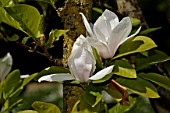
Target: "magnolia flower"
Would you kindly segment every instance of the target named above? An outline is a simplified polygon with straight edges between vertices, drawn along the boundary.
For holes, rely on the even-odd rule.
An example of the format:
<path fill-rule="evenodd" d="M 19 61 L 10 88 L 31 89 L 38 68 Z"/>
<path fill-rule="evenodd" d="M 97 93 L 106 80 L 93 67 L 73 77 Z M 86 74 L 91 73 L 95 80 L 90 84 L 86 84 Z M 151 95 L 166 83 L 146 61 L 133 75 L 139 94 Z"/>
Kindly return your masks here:
<path fill-rule="evenodd" d="M 12 58 L 10 54 L 11 53 L 7 53 L 4 57 L 0 58 L 0 81 L 3 81 L 7 75 L 10 71 L 12 67 Z"/>
<path fill-rule="evenodd" d="M 101 79 L 108 74 L 112 72 L 113 68 L 113 66 L 110 66 L 100 71 L 95 74 L 94 73 L 94 72 L 96 68 L 95 63 L 96 65 L 96 60 L 95 60 L 91 46 L 88 43 L 86 39 L 83 35 L 79 35 L 81 36 L 77 38 L 77 39 L 73 46 L 73 48 L 70 56 L 68 60 L 68 65 L 71 73 L 58 73 L 45 76 L 42 77 L 38 79 L 39 82 L 44 81 L 56 81 L 58 82 L 66 80 L 77 80 L 81 82 L 81 83 L 88 82 L 90 80 L 97 80 Z"/>
<path fill-rule="evenodd" d="M 105 59 L 110 58 L 111 58 L 115 55 L 116 51 L 120 45 L 128 39 L 135 36 L 140 30 L 141 28 L 138 29 L 135 34 L 132 35 L 128 37 L 132 29 L 132 24 L 130 18 L 128 17 L 123 18 L 120 22 L 116 14 L 106 9 L 104 12 L 97 20 L 92 27 L 87 20 L 83 13 L 80 13 L 82 16 L 83 21 L 87 31 L 87 39 L 91 46 L 95 48 L 100 56 Z"/>

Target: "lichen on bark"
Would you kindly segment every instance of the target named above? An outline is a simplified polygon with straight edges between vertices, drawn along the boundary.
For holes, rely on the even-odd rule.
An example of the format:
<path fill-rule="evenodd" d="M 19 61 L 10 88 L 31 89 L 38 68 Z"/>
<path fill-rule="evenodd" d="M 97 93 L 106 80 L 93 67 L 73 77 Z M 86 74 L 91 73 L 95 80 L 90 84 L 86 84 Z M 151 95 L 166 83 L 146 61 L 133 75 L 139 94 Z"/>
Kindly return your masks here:
<path fill-rule="evenodd" d="M 91 14 L 93 1 L 91 0 L 66 0 L 64 5 L 63 7 L 58 9 L 57 11 L 62 20 L 62 21 L 64 25 L 64 29 L 69 29 L 69 33 L 68 31 L 66 35 L 64 35 L 63 52 L 63 62 L 66 64 L 70 55 L 72 48 L 73 44 L 75 41 L 81 34 L 85 36 L 86 34 L 86 30 L 81 17 L 80 12 L 84 13 L 88 20 L 91 20 Z M 82 87 L 78 85 L 73 85 L 63 84 L 63 89 L 64 107 L 64 113 L 71 113 L 71 111 L 75 103 L 79 100 L 81 95 L 84 91 Z"/>

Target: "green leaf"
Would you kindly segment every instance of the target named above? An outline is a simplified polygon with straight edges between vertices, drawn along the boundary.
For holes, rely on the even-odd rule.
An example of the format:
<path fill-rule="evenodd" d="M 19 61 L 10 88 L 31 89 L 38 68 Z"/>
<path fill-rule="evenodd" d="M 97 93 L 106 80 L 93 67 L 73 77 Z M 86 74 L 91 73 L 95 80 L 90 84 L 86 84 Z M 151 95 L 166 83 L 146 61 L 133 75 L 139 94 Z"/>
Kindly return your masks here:
<path fill-rule="evenodd" d="M 104 108 L 103 103 L 102 105 L 101 101 L 96 105 L 93 107 L 92 106 L 95 102 L 95 97 L 91 95 L 88 93 L 84 95 L 83 95 L 80 100 L 79 107 L 79 111 L 87 110 L 91 113 L 91 112 L 95 112 L 99 113 L 102 108 Z M 90 100 L 91 99 L 93 100 Z"/>
<path fill-rule="evenodd" d="M 15 5 L 14 0 L 1 0 L 0 3 L 0 7 L 11 7 Z"/>
<path fill-rule="evenodd" d="M 51 103 L 48 103 L 37 101 L 33 103 L 32 106 L 38 113 L 61 113 L 59 108 L 55 105 Z"/>
<path fill-rule="evenodd" d="M 23 32 L 25 32 L 21 27 L 19 22 L 17 21 L 12 17 L 8 14 L 4 8 L 0 7 L 0 16 L 1 14 L 0 19 L 0 24 L 2 22 L 7 24 Z"/>
<path fill-rule="evenodd" d="M 102 9 L 95 7 L 93 7 L 92 10 L 102 14 L 103 13 Z"/>
<path fill-rule="evenodd" d="M 20 82 L 21 82 L 20 77 L 20 71 L 19 70 L 15 70 L 10 73 L 8 75 L 4 82 L 4 88 L 3 93 L 4 91 L 4 97 L 5 99 L 9 97 L 11 93 L 12 94 L 13 93 L 17 86 L 19 86 Z"/>
<path fill-rule="evenodd" d="M 139 35 L 145 35 L 154 31 L 161 29 L 163 27 L 158 27 L 156 28 L 151 28 L 144 30 L 139 33 Z"/>
<path fill-rule="evenodd" d="M 154 85 L 150 83 L 150 82 L 138 77 L 139 78 L 133 79 L 119 78 L 115 80 L 122 85 L 127 88 L 134 93 L 150 98 L 159 98 L 159 96 L 157 90 Z"/>
<path fill-rule="evenodd" d="M 58 41 L 60 37 L 69 31 L 70 30 L 62 30 L 54 29 L 56 30 L 52 30 L 49 35 L 49 38 L 46 43 L 46 46 L 48 46 L 55 42 L 56 41 Z"/>
<path fill-rule="evenodd" d="M 20 37 L 16 34 L 15 34 L 11 37 L 6 38 L 10 41 L 17 41 L 19 38 Z"/>
<path fill-rule="evenodd" d="M 164 62 L 170 60 L 170 57 L 168 55 L 161 51 L 157 50 L 152 50 L 154 51 L 149 51 L 146 58 L 146 56 L 138 56 L 135 58 L 136 64 L 136 70 L 141 70 L 148 67 L 148 66 L 159 63 Z"/>
<path fill-rule="evenodd" d="M 11 16 L 21 24 L 21 25 L 26 31 L 29 35 L 30 36 L 34 38 L 35 41 L 35 38 L 37 35 L 40 22 L 41 17 L 39 11 L 34 7 L 30 5 L 23 4 L 19 4 L 17 5 L 13 6 L 15 7 L 10 7 L 6 8 L 6 10 L 10 16 Z"/>
<path fill-rule="evenodd" d="M 18 113 L 39 113 L 37 111 L 31 110 L 26 110 L 17 112 Z"/>
<path fill-rule="evenodd" d="M 138 76 L 151 81 L 159 85 L 160 86 L 161 86 L 169 90 L 170 90 L 170 79 L 166 76 L 161 75 L 156 73 L 139 73 Z"/>
<path fill-rule="evenodd" d="M 98 54 L 96 49 L 94 48 L 92 48 L 94 56 L 96 60 L 96 66 L 97 70 L 101 70 L 103 67 L 102 60 L 100 56 Z"/>
<path fill-rule="evenodd" d="M 50 66 L 52 67 L 48 67 L 43 70 L 42 71 L 37 74 L 39 75 L 36 75 L 35 80 L 37 80 L 41 77 L 45 75 L 47 75 L 57 73 L 70 73 L 70 71 L 66 68 L 59 66 Z"/>
<path fill-rule="evenodd" d="M 144 36 L 136 36 L 138 37 L 128 39 L 127 41 L 120 46 L 118 50 L 119 52 L 112 60 L 120 57 L 134 53 L 141 52 L 151 49 L 155 47 L 157 47 L 157 46 L 154 42 L 153 40 L 148 37 Z"/>
<path fill-rule="evenodd" d="M 122 94 L 117 90 L 116 89 L 114 90 L 107 87 L 105 87 L 104 90 L 111 96 L 115 99 L 119 101 L 120 100 L 122 99 Z"/>
<path fill-rule="evenodd" d="M 132 26 L 136 26 L 140 24 L 141 22 L 139 19 L 135 18 L 131 18 L 133 17 L 130 18 L 132 22 Z"/>
<path fill-rule="evenodd" d="M 113 107 L 109 110 L 109 113 L 125 113 L 129 110 L 134 106 L 136 102 L 136 98 L 134 98 L 130 96 L 129 99 L 129 104 L 130 102 L 129 106 L 122 105 L 119 103 L 118 103 Z"/>
<path fill-rule="evenodd" d="M 26 44 L 27 40 L 32 37 L 24 37 L 22 41 L 22 44 Z"/>
<path fill-rule="evenodd" d="M 130 78 L 136 78 L 137 76 L 136 75 L 136 71 L 128 62 L 121 60 L 116 60 L 114 63 L 115 66 L 114 71 L 113 73 L 120 76 Z"/>

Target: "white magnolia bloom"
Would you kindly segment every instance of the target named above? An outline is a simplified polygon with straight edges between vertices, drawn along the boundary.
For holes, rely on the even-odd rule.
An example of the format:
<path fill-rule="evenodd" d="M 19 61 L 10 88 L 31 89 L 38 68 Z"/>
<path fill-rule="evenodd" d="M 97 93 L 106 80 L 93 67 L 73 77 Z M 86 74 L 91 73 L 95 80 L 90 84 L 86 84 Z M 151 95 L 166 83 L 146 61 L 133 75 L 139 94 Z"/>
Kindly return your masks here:
<path fill-rule="evenodd" d="M 70 56 L 68 60 L 68 65 L 71 73 L 58 73 L 45 76 L 42 77 L 38 79 L 39 82 L 44 81 L 56 81 L 58 82 L 66 80 L 77 80 L 83 83 L 88 81 L 91 80 L 97 80 L 101 79 L 108 74 L 112 72 L 113 68 L 113 66 L 110 66 L 100 71 L 93 75 L 94 72 L 96 68 L 95 63 L 96 65 L 96 60 L 95 60 L 91 46 L 88 43 L 86 39 L 83 35 L 79 35 L 81 36 L 77 38 L 77 39 L 73 46 L 73 48 Z"/>
<path fill-rule="evenodd" d="M 4 57 L 0 58 L 0 81 L 3 81 L 7 75 L 10 71 L 11 70 L 13 61 L 11 56 L 10 53 L 7 53 Z"/>
<path fill-rule="evenodd" d="M 94 24 L 95 25 L 90 25 L 87 20 L 83 13 L 80 13 L 82 16 L 83 21 L 87 31 L 87 39 L 91 46 L 93 46 L 97 51 L 100 56 L 105 59 L 110 58 L 111 58 L 115 55 L 116 51 L 120 45 L 128 39 L 135 36 L 139 32 L 141 28 L 138 29 L 135 34 L 132 35 L 128 37 L 132 29 L 132 24 L 130 18 L 128 17 L 123 18 L 120 22 L 116 14 L 106 9 L 102 15 L 98 18 Z"/>

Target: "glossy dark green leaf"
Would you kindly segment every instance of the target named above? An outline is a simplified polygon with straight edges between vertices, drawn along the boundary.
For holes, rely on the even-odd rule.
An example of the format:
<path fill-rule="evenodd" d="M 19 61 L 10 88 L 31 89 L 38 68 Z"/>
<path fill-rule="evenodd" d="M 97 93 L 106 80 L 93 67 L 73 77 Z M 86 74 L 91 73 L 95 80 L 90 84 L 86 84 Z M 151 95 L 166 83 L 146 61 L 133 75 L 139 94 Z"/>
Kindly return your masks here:
<path fill-rule="evenodd" d="M 112 58 L 114 59 L 127 55 L 134 53 L 141 52 L 151 49 L 155 47 L 157 47 L 157 46 L 151 38 L 144 36 L 136 36 L 138 37 L 128 39 L 128 40 L 121 45 L 118 50 L 118 54 L 114 57 Z"/>
<path fill-rule="evenodd" d="M 29 35 L 30 36 L 34 38 L 34 40 L 37 35 L 40 22 L 41 17 L 39 11 L 34 7 L 30 5 L 22 4 L 17 4 L 19 5 L 14 5 L 16 6 L 12 7 L 5 8 L 9 15 L 11 16 L 21 24 L 21 25 L 26 31 Z"/>
<path fill-rule="evenodd" d="M 144 30 L 139 33 L 141 35 L 145 35 L 154 31 L 161 29 L 163 27 L 158 27 L 156 28 L 151 28 Z"/>
<path fill-rule="evenodd" d="M 122 105 L 119 103 L 118 103 L 109 110 L 109 113 L 127 113 L 125 112 L 129 110 L 135 105 L 136 101 L 136 98 L 134 98 L 130 96 L 129 99 L 129 104 L 130 102 L 129 106 Z"/>
<path fill-rule="evenodd" d="M 136 59 L 136 69 L 139 70 L 146 68 L 151 65 L 163 62 L 170 60 L 170 57 L 168 55 L 161 51 L 157 50 L 153 50 L 153 51 L 148 52 L 147 56 L 140 56 L 136 57 L 135 61 Z"/>
<path fill-rule="evenodd" d="M 55 105 L 51 103 L 48 103 L 37 101 L 33 103 L 32 106 L 38 113 L 61 113 L 59 108 Z"/>
<path fill-rule="evenodd" d="M 122 95 L 118 90 L 114 90 L 107 87 L 103 89 L 110 95 L 110 96 L 119 101 L 120 100 L 122 99 Z"/>
<path fill-rule="evenodd" d="M 148 81 L 144 79 L 137 77 L 139 78 L 133 79 L 119 78 L 115 80 L 123 86 L 127 88 L 134 93 L 150 98 L 159 98 L 159 96 L 157 90 L 153 84 L 152 84 Z"/>
<path fill-rule="evenodd" d="M 161 75 L 156 73 L 142 73 L 138 74 L 138 76 L 151 81 L 155 83 L 155 84 L 159 84 L 158 85 L 163 87 L 169 90 L 170 90 L 170 78 L 169 78 L 166 76 Z"/>

